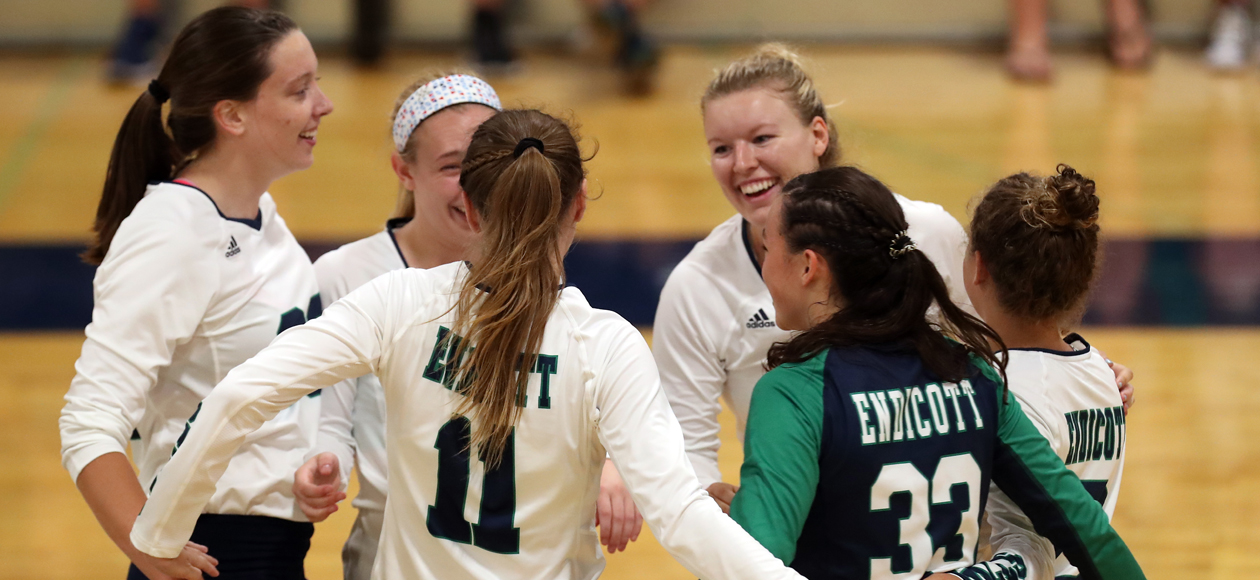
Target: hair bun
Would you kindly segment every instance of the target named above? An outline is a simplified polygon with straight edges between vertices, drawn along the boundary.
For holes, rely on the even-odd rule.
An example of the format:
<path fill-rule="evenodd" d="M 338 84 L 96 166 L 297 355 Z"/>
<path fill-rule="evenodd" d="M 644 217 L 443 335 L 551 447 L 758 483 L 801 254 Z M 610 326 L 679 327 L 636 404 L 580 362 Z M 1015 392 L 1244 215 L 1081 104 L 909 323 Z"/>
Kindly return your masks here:
<path fill-rule="evenodd" d="M 1095 193 L 1095 182 L 1079 173 L 1066 164 L 1059 164 L 1056 169 L 1059 174 L 1044 178 L 1045 189 L 1038 188 L 1028 192 L 1023 211 L 1025 221 L 1035 227 L 1048 227 L 1058 231 L 1094 229 L 1098 221 L 1100 200 Z"/>
<path fill-rule="evenodd" d="M 779 42 L 771 42 L 760 44 L 753 55 L 753 59 L 765 61 L 779 61 L 791 67 L 804 68 L 802 57 L 787 45 Z"/>

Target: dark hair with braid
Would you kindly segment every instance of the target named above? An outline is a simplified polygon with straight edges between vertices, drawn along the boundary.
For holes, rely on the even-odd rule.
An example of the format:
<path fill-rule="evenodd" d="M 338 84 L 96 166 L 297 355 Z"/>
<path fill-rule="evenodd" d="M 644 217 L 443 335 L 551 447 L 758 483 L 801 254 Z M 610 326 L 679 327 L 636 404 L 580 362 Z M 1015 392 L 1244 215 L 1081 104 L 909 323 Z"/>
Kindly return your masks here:
<path fill-rule="evenodd" d="M 903 212 L 890 190 L 880 181 L 853 167 L 842 166 L 801 175 L 787 183 L 782 199 L 780 228 L 787 249 L 795 254 L 810 248 L 826 261 L 832 276 L 831 293 L 843 307 L 829 318 L 769 349 L 767 368 L 808 359 L 827 348 L 872 344 L 895 344 L 917 352 L 926 367 L 943 381 L 957 381 L 969 377 L 969 356 L 974 355 L 997 369 L 1005 382 L 1005 359 L 994 354 L 992 344 L 1006 350 L 998 334 L 981 320 L 961 310 L 949 299 L 948 288 L 933 263 L 902 235 L 909 228 Z M 935 301 L 940 311 L 936 322 L 928 320 L 928 312 Z"/>

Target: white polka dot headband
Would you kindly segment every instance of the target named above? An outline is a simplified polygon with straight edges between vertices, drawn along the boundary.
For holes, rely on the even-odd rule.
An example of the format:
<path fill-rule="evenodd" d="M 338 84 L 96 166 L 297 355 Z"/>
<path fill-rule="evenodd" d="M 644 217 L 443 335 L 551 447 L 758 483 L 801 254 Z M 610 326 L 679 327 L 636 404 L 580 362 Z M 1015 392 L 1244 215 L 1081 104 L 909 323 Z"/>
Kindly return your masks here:
<path fill-rule="evenodd" d="M 402 152 L 416 127 L 427 118 L 448 107 L 463 103 L 476 103 L 485 105 L 497 110 L 502 110 L 500 100 L 494 89 L 485 81 L 469 75 L 457 74 L 439 78 L 429 82 L 418 89 L 405 100 L 394 120 L 392 135 L 397 151 Z"/>

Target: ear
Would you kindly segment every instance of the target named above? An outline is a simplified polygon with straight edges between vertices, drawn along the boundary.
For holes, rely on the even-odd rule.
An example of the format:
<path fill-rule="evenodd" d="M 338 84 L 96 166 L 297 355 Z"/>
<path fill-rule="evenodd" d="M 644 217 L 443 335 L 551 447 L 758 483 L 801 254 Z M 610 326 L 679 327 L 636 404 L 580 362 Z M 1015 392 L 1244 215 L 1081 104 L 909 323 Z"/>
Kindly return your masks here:
<path fill-rule="evenodd" d="M 480 234 L 482 229 L 480 222 L 480 216 L 470 200 L 467 193 L 461 190 L 461 195 L 463 199 L 466 215 L 471 228 L 474 232 Z"/>
<path fill-rule="evenodd" d="M 404 161 L 399 153 L 395 151 L 392 154 L 390 159 L 392 168 L 403 188 L 409 191 L 415 191 L 415 179 L 412 173 L 411 167 Z"/>
<path fill-rule="evenodd" d="M 987 283 L 991 278 L 990 274 L 987 269 L 987 265 L 978 251 L 974 251 L 972 255 L 975 265 L 972 282 L 973 286 L 979 287 Z"/>
<path fill-rule="evenodd" d="M 826 121 L 820 116 L 815 116 L 811 122 L 809 127 L 814 140 L 813 151 L 815 158 L 821 157 L 830 144 L 830 137 L 829 128 Z"/>
<path fill-rule="evenodd" d="M 221 100 L 215 104 L 212 113 L 218 128 L 226 134 L 237 136 L 244 135 L 247 114 L 244 110 L 243 104 L 238 101 L 228 100 Z"/>
<path fill-rule="evenodd" d="M 802 286 L 809 286 L 819 281 L 828 279 L 829 271 L 827 264 L 823 257 L 811 249 L 807 248 L 800 254 L 803 268 L 800 274 Z"/>
<path fill-rule="evenodd" d="M 575 224 L 581 221 L 584 216 L 585 211 L 587 207 L 587 183 L 586 179 L 583 179 L 580 189 L 574 202 L 575 210 L 573 221 Z"/>

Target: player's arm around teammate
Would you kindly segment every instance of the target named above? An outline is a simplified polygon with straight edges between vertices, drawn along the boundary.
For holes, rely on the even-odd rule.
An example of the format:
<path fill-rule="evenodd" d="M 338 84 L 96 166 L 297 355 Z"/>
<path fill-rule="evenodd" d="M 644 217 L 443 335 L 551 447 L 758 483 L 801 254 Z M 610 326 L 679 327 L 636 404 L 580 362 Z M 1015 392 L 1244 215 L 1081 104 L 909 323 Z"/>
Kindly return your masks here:
<path fill-rule="evenodd" d="M 1001 378 L 989 365 L 1005 366 L 990 344 L 1002 349 L 1002 341 L 990 327 L 953 304 L 937 270 L 906 234 L 906 221 L 892 194 L 881 183 L 854 168 L 840 167 L 799 176 L 773 205 L 767 222 L 765 275 L 781 327 L 801 331 L 769 351 L 770 372 L 758 383 L 750 412 L 740 490 L 731 506 L 731 516 L 805 576 L 890 578 L 947 571 L 968 575 L 978 538 L 981 497 L 990 480 L 1006 488 L 1046 534 L 1090 578 L 1140 578 L 1142 572 L 1095 502 L 1004 391 Z M 1018 555 L 1005 554 L 993 560 L 1003 572 L 1026 578 L 1027 567 Z M 927 316 L 933 302 L 941 305 L 937 322 L 957 340 L 946 339 Z M 909 494 L 909 515 L 889 498 Z M 1042 579 L 1051 570 L 1042 559 Z"/>
<path fill-rule="evenodd" d="M 94 313 L 60 420 L 63 462 L 105 531 L 136 565 L 128 577 L 164 578 L 127 539 L 132 523 L 145 500 L 144 488 L 165 463 L 198 402 L 231 367 L 258 352 L 286 325 L 298 324 L 318 311 L 314 274 L 304 252 L 289 233 L 266 190 L 273 180 L 311 165 L 318 122 L 333 108 L 316 83 L 317 59 L 306 38 L 290 19 L 278 13 L 223 7 L 197 17 L 179 34 L 162 71 L 130 109 L 114 144 L 95 225 L 96 238 L 84 259 L 99 266 L 94 281 Z M 313 441 L 319 402 L 311 399 L 271 425 L 251 442 L 251 457 L 242 460 L 198 527 L 198 541 L 209 545 L 215 557 L 205 556 L 205 548 L 189 543 L 182 550 L 203 569 L 213 570 L 220 560 L 226 569 L 277 571 L 272 577 L 300 577 L 305 548 L 297 548 L 310 525 L 291 515 L 296 511 L 287 493 L 258 486 L 271 480 L 287 489 L 293 463 Z M 259 560 L 233 549 L 233 535 L 258 540 Z M 141 473 L 139 482 L 124 452 L 129 441 Z M 253 268 L 256 261 L 274 265 L 266 272 Z M 161 109 L 168 100 L 171 112 L 164 122 Z M 259 288 L 266 291 L 267 300 L 254 299 Z"/>
<path fill-rule="evenodd" d="M 427 269 L 468 258 L 477 237 L 468 222 L 459 180 L 460 166 L 475 128 L 501 109 L 499 97 L 490 84 L 472 75 L 445 72 L 428 74 L 407 86 L 395 102 L 390 129 L 393 149 L 389 162 L 398 180 L 399 195 L 394 213 L 381 232 L 345 245 L 320 257 L 314 265 L 326 307 L 364 284 L 388 272 L 410 267 Z M 353 503 L 357 510 L 355 523 L 341 553 L 345 580 L 368 580 L 378 548 L 387 493 L 386 420 L 384 397 L 378 376 L 367 375 L 340 382 L 324 391 L 319 440 L 311 458 L 295 473 L 294 492 L 304 513 L 314 521 L 321 521 L 336 510 L 352 468 L 359 472 L 359 491 Z"/>
<path fill-rule="evenodd" d="M 475 128 L 502 108 L 497 92 L 484 80 L 468 74 L 453 72 L 428 74 L 403 90 L 394 107 L 391 129 L 394 150 L 389 161 L 399 181 L 399 197 L 394 217 L 387 222 L 385 231 L 330 252 L 315 263 L 323 298 L 327 306 L 373 278 L 390 271 L 411 267 L 426 269 L 468 258 L 477 238 L 467 219 L 463 193 L 459 184 L 460 166 Z M 294 491 L 304 512 L 317 522 L 336 510 L 352 465 L 359 467 L 360 491 L 353 504 L 359 509 L 354 530 L 343 551 L 343 567 L 349 580 L 368 576 L 380 533 L 387 478 L 384 406 L 379 379 L 370 375 L 337 384 L 325 392 L 319 450 L 334 451 L 341 478 L 333 478 L 334 454 L 325 454 L 306 463 L 295 477 Z M 601 538 L 615 552 L 637 537 L 642 520 L 610 461 L 606 466 L 599 502 Z"/>
<path fill-rule="evenodd" d="M 434 269 L 395 271 L 355 290 L 312 323 L 289 330 L 253 359 L 231 372 L 205 402 L 184 443 L 168 464 L 130 535 L 133 542 L 165 570 L 187 577 L 196 576 L 179 550 L 228 459 L 252 429 L 305 394 L 339 380 L 374 371 L 390 400 L 390 502 L 374 576 L 391 578 L 596 577 L 602 567 L 596 537 L 589 531 L 595 515 L 583 498 L 594 497 L 606 447 L 666 549 L 697 575 L 713 578 L 797 578 L 730 520 L 704 494 L 686 464 L 681 434 L 663 396 L 647 346 L 633 327 L 612 313 L 592 309 L 576 289 L 564 288 L 563 258 L 585 209 L 585 173 L 576 138 L 563 122 L 536 111 L 505 111 L 482 124 L 474 135 L 460 173 L 470 220 L 482 239 L 471 260 Z M 473 448 L 486 467 L 479 522 L 469 523 L 462 505 L 469 481 L 437 473 L 470 463 Z M 539 372 L 554 379 L 540 383 Z"/>

